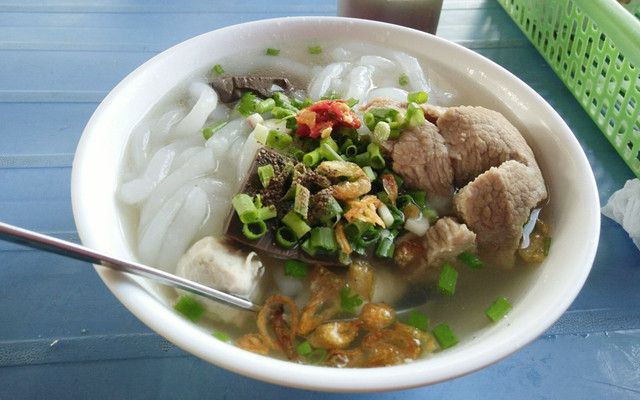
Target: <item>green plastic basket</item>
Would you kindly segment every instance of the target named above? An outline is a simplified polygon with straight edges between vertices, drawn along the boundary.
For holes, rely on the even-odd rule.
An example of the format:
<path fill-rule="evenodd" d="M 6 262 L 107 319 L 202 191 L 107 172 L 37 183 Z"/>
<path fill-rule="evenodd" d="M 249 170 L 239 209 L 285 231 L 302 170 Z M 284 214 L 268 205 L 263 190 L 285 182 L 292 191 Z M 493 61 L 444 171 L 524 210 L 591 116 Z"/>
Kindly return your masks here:
<path fill-rule="evenodd" d="M 632 15 L 614 0 L 497 0 L 526 35 L 569 89 L 635 174 L 640 178 L 640 18 Z"/>

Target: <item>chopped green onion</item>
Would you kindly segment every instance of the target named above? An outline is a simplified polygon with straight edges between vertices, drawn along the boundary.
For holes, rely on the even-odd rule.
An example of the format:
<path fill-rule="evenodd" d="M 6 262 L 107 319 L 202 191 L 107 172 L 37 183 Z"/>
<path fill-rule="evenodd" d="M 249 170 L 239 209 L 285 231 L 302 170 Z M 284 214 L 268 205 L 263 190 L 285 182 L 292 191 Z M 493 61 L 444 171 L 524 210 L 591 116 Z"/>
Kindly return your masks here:
<path fill-rule="evenodd" d="M 357 244 L 362 247 L 368 247 L 376 243 L 379 239 L 381 230 L 374 227 L 363 233 L 361 236 L 354 238 Z"/>
<path fill-rule="evenodd" d="M 262 185 L 264 189 L 265 188 L 267 187 L 270 181 L 274 176 L 275 174 L 274 170 L 273 165 L 269 164 L 267 164 L 257 168 L 258 175 Z"/>
<path fill-rule="evenodd" d="M 325 157 L 324 158 L 330 161 L 344 161 L 344 159 L 327 143 L 322 143 L 319 148 L 320 154 L 321 154 Z"/>
<path fill-rule="evenodd" d="M 311 353 L 307 355 L 307 363 L 311 365 L 318 365 L 322 363 L 326 360 L 327 354 L 327 350 L 323 349 L 314 349 Z"/>
<path fill-rule="evenodd" d="M 377 177 L 377 175 L 370 166 L 363 166 L 362 169 L 369 180 L 373 182 Z"/>
<path fill-rule="evenodd" d="M 407 101 L 410 103 L 412 102 L 420 104 L 426 103 L 428 99 L 428 96 L 426 92 L 422 91 L 417 91 L 419 92 L 413 92 L 409 93 L 407 97 Z"/>
<path fill-rule="evenodd" d="M 335 218 L 343 213 L 343 209 L 338 202 L 333 196 L 329 195 L 324 202 L 322 208 L 316 210 L 317 218 L 323 223 L 327 224 Z"/>
<path fill-rule="evenodd" d="M 370 165 L 375 169 L 382 169 L 385 165 L 385 161 L 382 155 L 380 146 L 376 143 L 370 143 L 367 147 L 367 151 L 370 156 Z"/>
<path fill-rule="evenodd" d="M 407 85 L 409 82 L 409 77 L 405 74 L 403 74 L 399 77 L 398 82 L 401 86 Z"/>
<path fill-rule="evenodd" d="M 337 250 L 338 246 L 333 229 L 329 227 L 314 227 L 310 232 L 310 247 L 317 252 L 326 253 L 332 253 Z"/>
<path fill-rule="evenodd" d="M 357 219 L 352 222 L 350 222 L 344 225 L 344 230 L 347 237 L 354 238 L 358 238 L 365 234 L 365 232 L 369 231 L 373 226 L 371 223 L 362 221 L 362 220 Z"/>
<path fill-rule="evenodd" d="M 255 105 L 255 111 L 260 114 L 262 114 L 271 111 L 275 106 L 275 100 L 272 98 L 268 98 L 260 102 Z"/>
<path fill-rule="evenodd" d="M 405 117 L 408 127 L 415 127 L 424 124 L 426 121 L 424 114 L 424 110 L 417 104 L 412 102 L 413 103 L 409 103 Z"/>
<path fill-rule="evenodd" d="M 291 259 L 286 261 L 285 266 L 285 275 L 288 276 L 301 278 L 306 276 L 308 271 L 308 264 L 304 262 L 296 260 Z"/>
<path fill-rule="evenodd" d="M 263 145 L 265 145 L 269 130 L 267 127 L 260 123 L 257 123 L 252 133 L 256 141 Z"/>
<path fill-rule="evenodd" d="M 447 296 L 451 296 L 454 294 L 458 276 L 458 272 L 449 264 L 446 263 L 442 265 L 439 277 L 437 284 L 438 291 L 443 294 Z"/>
<path fill-rule="evenodd" d="M 253 199 L 249 195 L 242 193 L 235 195 L 232 199 L 232 204 L 242 223 L 247 223 L 252 222 L 258 219 L 258 211 L 255 205 Z"/>
<path fill-rule="evenodd" d="M 339 152 L 339 146 L 331 136 L 327 136 L 329 137 L 323 138 L 320 141 L 321 146 L 323 144 L 327 144 L 331 149 L 337 152 L 338 150 Z"/>
<path fill-rule="evenodd" d="M 346 100 L 347 104 L 350 108 L 352 108 L 359 103 L 359 100 L 352 97 Z"/>
<path fill-rule="evenodd" d="M 174 306 L 174 309 L 182 314 L 187 318 L 193 322 L 196 322 L 205 314 L 206 310 L 194 299 L 188 295 L 183 295 Z"/>
<path fill-rule="evenodd" d="M 355 145 L 351 139 L 346 139 L 342 145 L 339 150 L 343 154 L 348 158 L 352 158 L 356 156 L 358 152 L 356 145 Z"/>
<path fill-rule="evenodd" d="M 308 50 L 309 54 L 321 54 L 322 52 L 322 48 L 319 46 L 311 46 L 307 48 L 309 49 Z"/>
<path fill-rule="evenodd" d="M 427 218 L 430 224 L 434 224 L 437 221 L 438 217 L 437 211 L 432 208 L 428 207 L 422 209 L 422 213 L 424 218 Z"/>
<path fill-rule="evenodd" d="M 375 116 L 372 112 L 368 111 L 363 116 L 363 122 L 367 128 L 371 131 L 373 131 L 376 125 L 376 120 Z"/>
<path fill-rule="evenodd" d="M 301 247 L 303 251 L 312 256 L 315 256 L 316 252 L 316 249 L 312 248 L 310 242 L 311 244 L 310 238 L 308 238 L 302 242 Z"/>
<path fill-rule="evenodd" d="M 286 226 L 280 226 L 276 231 L 276 241 L 281 245 L 285 247 L 292 247 L 296 245 L 298 239 L 292 229 Z"/>
<path fill-rule="evenodd" d="M 346 265 L 350 265 L 352 261 L 350 255 L 345 253 L 341 251 L 339 251 L 338 256 L 338 260 L 341 264 Z"/>
<path fill-rule="evenodd" d="M 217 132 L 225 126 L 227 125 L 227 122 L 223 120 L 220 120 L 204 128 L 202 132 L 203 134 L 204 139 L 207 140 L 210 138 Z"/>
<path fill-rule="evenodd" d="M 437 326 L 432 329 L 432 333 L 435 339 L 439 345 L 442 350 L 446 349 L 458 343 L 458 339 L 454 333 L 449 326 L 445 323 L 444 323 Z"/>
<path fill-rule="evenodd" d="M 301 343 L 296 347 L 297 354 L 302 356 L 310 354 L 313 350 L 310 343 L 307 341 L 305 341 Z"/>
<path fill-rule="evenodd" d="M 379 142 L 383 142 L 389 139 L 391 132 L 391 128 L 388 122 L 384 121 L 379 121 L 375 126 L 373 132 L 374 135 Z"/>
<path fill-rule="evenodd" d="M 547 257 L 549 253 L 552 238 L 550 237 L 545 237 L 543 252 L 544 256 Z"/>
<path fill-rule="evenodd" d="M 468 267 L 472 269 L 478 269 L 483 268 L 484 264 L 477 256 L 470 252 L 464 252 L 460 253 L 456 258 Z"/>
<path fill-rule="evenodd" d="M 310 190 L 301 184 L 297 184 L 295 188 L 295 193 L 293 211 L 306 220 L 308 215 L 309 204 L 310 194 Z"/>
<path fill-rule="evenodd" d="M 302 219 L 299 215 L 292 210 L 285 215 L 282 219 L 282 223 L 287 226 L 293 231 L 297 238 L 301 238 L 307 233 L 311 230 L 311 227 L 304 221 Z"/>
<path fill-rule="evenodd" d="M 213 333 L 212 336 L 224 342 L 228 342 L 229 338 L 225 333 L 218 331 L 217 331 Z"/>
<path fill-rule="evenodd" d="M 337 92 L 334 90 L 328 90 L 322 97 L 321 95 L 321 100 L 340 100 L 342 96 Z"/>
<path fill-rule="evenodd" d="M 223 68 L 220 64 L 216 64 L 212 69 L 213 72 L 217 75 L 221 75 L 225 72 Z"/>
<path fill-rule="evenodd" d="M 312 167 L 318 164 L 323 157 L 319 149 L 317 147 L 316 149 L 310 152 L 305 154 L 302 159 L 302 162 L 306 165 L 310 167 Z"/>
<path fill-rule="evenodd" d="M 419 190 L 411 190 L 407 191 L 407 193 L 412 198 L 416 205 L 420 206 L 421 207 L 425 207 L 427 204 L 427 195 L 425 191 Z"/>
<path fill-rule="evenodd" d="M 371 156 L 368 152 L 364 152 L 356 155 L 353 160 L 358 166 L 362 167 L 371 165 Z"/>
<path fill-rule="evenodd" d="M 277 212 L 275 206 L 273 205 L 268 205 L 270 206 L 266 206 L 258 208 L 258 219 L 263 221 L 274 218 L 277 216 Z"/>
<path fill-rule="evenodd" d="M 295 116 L 297 112 L 295 109 L 286 108 L 281 106 L 275 106 L 270 110 L 271 114 L 273 117 L 278 119 L 293 118 L 295 119 Z"/>
<path fill-rule="evenodd" d="M 377 247 L 375 253 L 376 257 L 381 258 L 392 258 L 394 254 L 395 248 L 394 239 L 394 235 L 387 230 L 383 230 L 380 236 Z"/>
<path fill-rule="evenodd" d="M 269 48 L 266 50 L 266 54 L 269 55 L 274 56 L 279 55 L 280 51 L 281 50 L 273 48 Z"/>
<path fill-rule="evenodd" d="M 263 207 L 261 199 L 261 195 L 260 194 L 256 194 L 253 201 L 254 202 L 254 206 L 258 209 L 262 207 Z"/>
<path fill-rule="evenodd" d="M 290 145 L 293 140 L 292 136 L 286 133 L 281 132 L 277 130 L 270 130 L 266 140 L 266 146 L 277 149 L 284 149 Z"/>
<path fill-rule="evenodd" d="M 360 299 L 358 294 L 351 296 L 351 287 L 346 287 L 340 290 L 341 306 L 340 310 L 354 314 L 355 314 L 355 307 L 359 306 L 364 302 Z"/>
<path fill-rule="evenodd" d="M 245 223 L 243 226 L 243 233 L 247 238 L 252 240 L 257 239 L 265 235 L 267 231 L 266 223 L 262 220 L 259 219 L 252 222 Z"/>
<path fill-rule="evenodd" d="M 415 311 L 411 311 L 408 317 L 407 324 L 422 331 L 426 332 L 428 328 L 428 317 L 421 313 Z"/>
<path fill-rule="evenodd" d="M 491 305 L 486 311 L 486 315 L 494 322 L 495 322 L 504 316 L 512 307 L 510 303 L 503 297 L 498 297 Z"/>

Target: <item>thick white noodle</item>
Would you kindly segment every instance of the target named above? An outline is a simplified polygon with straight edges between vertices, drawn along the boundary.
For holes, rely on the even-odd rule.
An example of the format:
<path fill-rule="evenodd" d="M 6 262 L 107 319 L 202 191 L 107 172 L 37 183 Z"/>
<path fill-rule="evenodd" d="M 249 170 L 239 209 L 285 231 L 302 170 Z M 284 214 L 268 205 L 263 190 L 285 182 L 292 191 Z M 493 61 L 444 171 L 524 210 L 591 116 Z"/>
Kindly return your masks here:
<path fill-rule="evenodd" d="M 167 231 L 171 223 L 182 206 L 187 195 L 191 188 L 189 187 L 183 187 L 172 194 L 153 215 L 147 225 L 139 227 L 138 238 L 138 255 L 145 264 L 155 266 L 158 255 L 158 250 L 162 245 Z"/>
<path fill-rule="evenodd" d="M 182 206 L 171 223 L 164 238 L 158 250 L 157 248 L 158 257 L 155 265 L 159 268 L 166 271 L 173 272 L 181 255 L 184 254 L 191 243 L 194 236 L 198 231 L 208 214 L 208 202 L 207 195 L 200 187 L 193 187 L 188 193 Z"/>
<path fill-rule="evenodd" d="M 397 53 L 394 59 L 400 66 L 402 70 L 409 78 L 409 85 L 412 91 L 425 91 L 428 95 L 431 91 L 430 85 L 425 77 L 422 69 L 417 59 L 404 53 Z"/>
<path fill-rule="evenodd" d="M 139 227 L 144 230 L 165 201 L 183 185 L 190 180 L 202 176 L 211 171 L 215 161 L 211 149 L 207 148 L 203 148 L 200 152 L 195 155 L 182 166 L 174 171 L 155 187 L 146 203 L 142 206 L 140 216 Z"/>
<path fill-rule="evenodd" d="M 317 100 L 326 94 L 332 86 L 333 80 L 339 78 L 348 63 L 333 63 L 324 68 L 319 74 L 314 77 L 309 85 L 308 94 L 310 98 Z"/>
<path fill-rule="evenodd" d="M 217 93 L 208 85 L 202 82 L 193 82 L 189 87 L 190 96 L 198 98 L 195 105 L 183 119 L 172 127 L 171 132 L 171 136 L 175 138 L 179 138 L 191 135 L 195 132 L 202 129 L 210 113 L 216 108 L 218 101 Z"/>
<path fill-rule="evenodd" d="M 364 104 L 366 101 L 368 92 L 373 87 L 372 75 L 373 67 L 369 67 L 361 65 L 354 68 L 348 73 L 347 88 L 344 98 L 348 99 L 353 98 L 358 100 L 360 104 Z"/>

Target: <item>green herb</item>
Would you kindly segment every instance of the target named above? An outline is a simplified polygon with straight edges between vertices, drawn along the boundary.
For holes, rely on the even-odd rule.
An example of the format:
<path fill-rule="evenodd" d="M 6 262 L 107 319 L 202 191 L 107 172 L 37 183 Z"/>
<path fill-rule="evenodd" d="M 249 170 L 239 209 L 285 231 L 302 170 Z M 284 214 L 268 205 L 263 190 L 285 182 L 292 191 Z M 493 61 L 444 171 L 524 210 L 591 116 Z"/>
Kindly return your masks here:
<path fill-rule="evenodd" d="M 197 322 L 204 314 L 207 311 L 191 297 L 187 295 L 183 295 L 174 306 L 174 309 L 182 314 L 187 318 L 193 322 Z"/>
<path fill-rule="evenodd" d="M 290 259 L 285 262 L 285 275 L 288 276 L 301 278 L 306 276 L 308 271 L 308 264 L 304 262 L 296 260 Z"/>
<path fill-rule="evenodd" d="M 460 253 L 456 258 L 468 267 L 472 269 L 478 269 L 483 268 L 484 264 L 477 256 L 470 252 L 464 252 Z"/>
<path fill-rule="evenodd" d="M 446 263 L 442 265 L 439 277 L 437 284 L 438 291 L 443 294 L 447 296 L 451 296 L 454 294 L 458 276 L 458 272 L 449 264 Z"/>
<path fill-rule="evenodd" d="M 252 93 L 247 91 L 243 95 L 239 103 L 237 110 L 241 115 L 246 117 L 250 115 L 255 113 L 256 104 L 260 101 L 258 97 Z"/>
<path fill-rule="evenodd" d="M 399 77 L 398 82 L 401 86 L 407 85 L 409 82 L 409 77 L 405 74 L 403 74 Z"/>
<path fill-rule="evenodd" d="M 224 342 L 228 342 L 229 338 L 225 333 L 218 331 L 217 331 L 212 334 L 215 338 L 216 338 Z"/>
<path fill-rule="evenodd" d="M 204 139 L 207 140 L 210 138 L 217 132 L 227 125 L 227 122 L 223 120 L 220 120 L 204 128 L 202 132 L 203 134 Z"/>
<path fill-rule="evenodd" d="M 271 48 L 267 48 L 266 53 L 268 55 L 275 56 L 279 55 L 280 51 L 279 49 Z"/>
<path fill-rule="evenodd" d="M 364 302 L 360 299 L 358 294 L 351 296 L 351 288 L 347 287 L 340 290 L 341 306 L 340 310 L 350 313 L 355 314 L 355 307 L 359 306 Z"/>
<path fill-rule="evenodd" d="M 425 315 L 415 311 L 411 311 L 408 318 L 407 324 L 422 331 L 427 331 L 428 327 L 428 317 Z"/>
<path fill-rule="evenodd" d="M 309 54 L 321 54 L 322 52 L 322 48 L 319 46 L 310 46 L 308 49 Z"/>
<path fill-rule="evenodd" d="M 494 322 L 495 322 L 504 316 L 512 307 L 510 303 L 503 297 L 498 297 L 491 305 L 486 311 L 486 315 Z"/>
<path fill-rule="evenodd" d="M 439 345 L 442 350 L 446 349 L 451 347 L 459 342 L 458 338 L 447 324 L 444 323 L 437 326 L 432 329 L 432 333 L 435 339 Z"/>

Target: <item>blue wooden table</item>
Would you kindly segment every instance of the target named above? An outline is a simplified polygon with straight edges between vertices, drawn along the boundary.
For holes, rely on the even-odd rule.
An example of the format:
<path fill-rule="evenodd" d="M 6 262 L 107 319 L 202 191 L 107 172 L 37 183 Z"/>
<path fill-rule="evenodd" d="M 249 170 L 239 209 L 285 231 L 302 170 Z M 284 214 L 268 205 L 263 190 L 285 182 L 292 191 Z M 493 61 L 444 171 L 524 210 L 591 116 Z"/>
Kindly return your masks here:
<path fill-rule="evenodd" d="M 178 349 L 138 321 L 112 296 L 89 265 L 0 242 L 0 399 L 137 399 L 238 398 L 279 399 L 283 398 L 378 399 L 635 399 L 640 398 L 640 253 L 620 226 L 605 217 L 594 267 L 580 295 L 559 321 L 533 343 L 503 361 L 478 372 L 443 384 L 397 392 L 360 395 L 301 391 L 256 381 L 218 368 Z M 190 37 L 228 25 L 257 19 L 298 15 L 336 15 L 336 1 L 281 0 L 277 2 L 215 0 L 171 1 L 97 0 L 1 0 L 0 5 L 0 220 L 70 240 L 78 240 L 72 215 L 69 186 L 73 153 L 86 122 L 108 91 L 137 66 L 159 52 Z M 594 170 L 602 204 L 633 175 L 589 118 L 495 0 L 445 0 L 438 35 L 466 46 L 501 64 L 535 89 L 560 113 L 579 139 Z"/>

